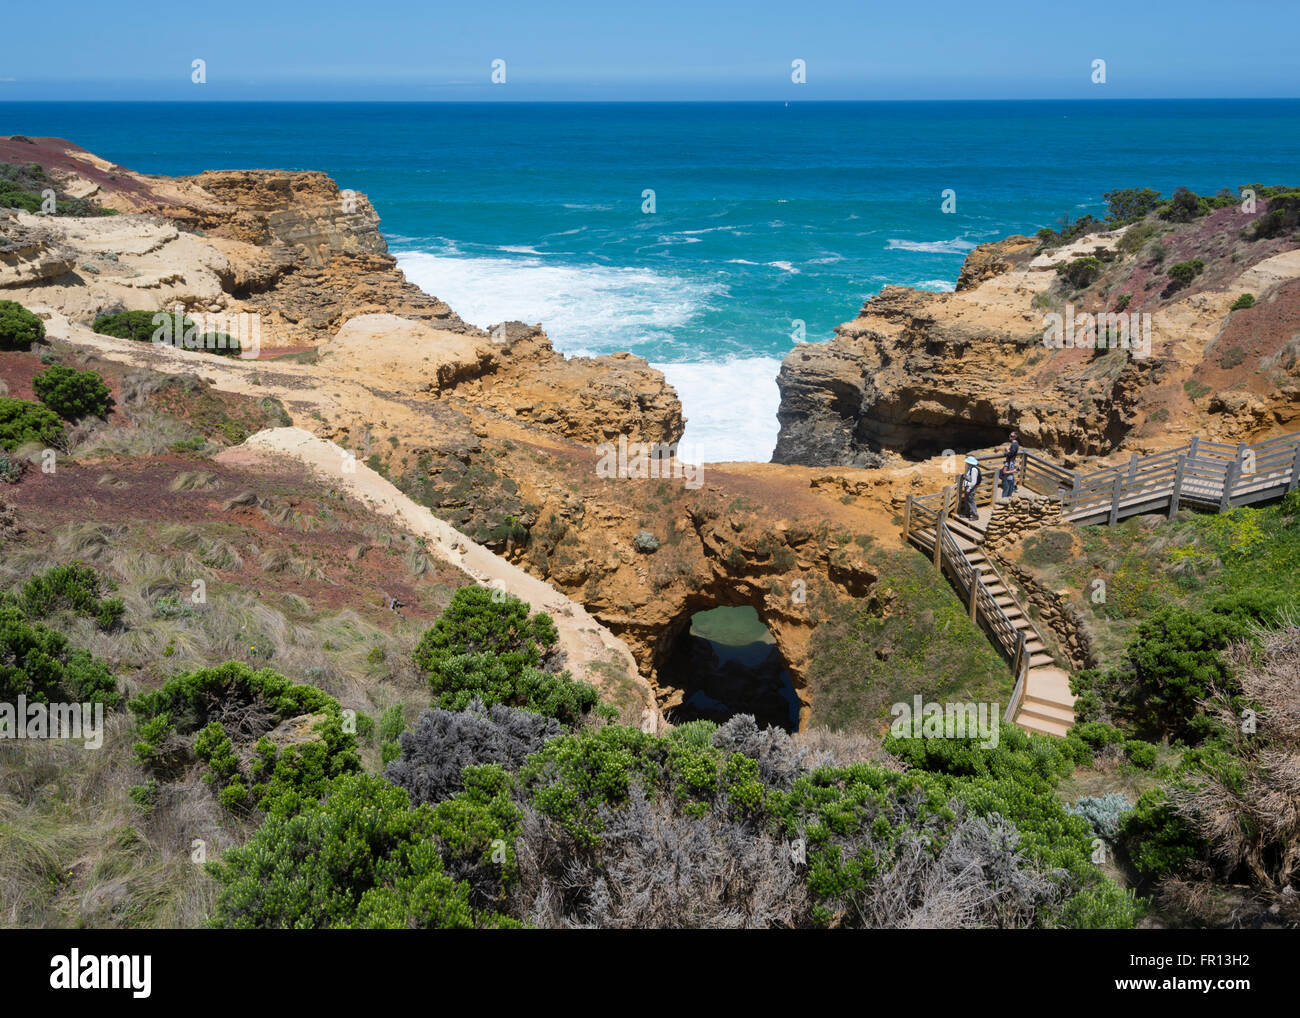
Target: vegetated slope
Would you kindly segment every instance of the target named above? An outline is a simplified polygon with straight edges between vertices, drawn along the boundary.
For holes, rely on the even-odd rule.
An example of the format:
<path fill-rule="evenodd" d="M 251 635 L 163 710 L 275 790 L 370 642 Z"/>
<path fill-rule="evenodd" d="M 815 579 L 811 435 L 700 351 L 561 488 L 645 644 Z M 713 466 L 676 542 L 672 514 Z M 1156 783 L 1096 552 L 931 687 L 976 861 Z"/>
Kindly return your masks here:
<path fill-rule="evenodd" d="M 1300 804 L 1292 775 L 1300 737 L 1295 711 L 1300 645 L 1296 623 L 1300 594 L 1300 497 L 1294 492 L 1275 504 L 1237 508 L 1221 514 L 1180 513 L 1174 521 L 1140 516 L 1115 527 L 1051 528 L 1026 536 L 1017 552 L 1019 563 L 1047 588 L 1060 591 L 1081 606 L 1097 665 L 1075 677 L 1077 735 L 1098 747 L 1098 769 L 1078 773 L 1062 788 L 1066 796 L 1103 800 L 1119 861 L 1133 885 L 1152 898 L 1159 922 L 1176 925 L 1299 926 L 1295 817 Z"/>

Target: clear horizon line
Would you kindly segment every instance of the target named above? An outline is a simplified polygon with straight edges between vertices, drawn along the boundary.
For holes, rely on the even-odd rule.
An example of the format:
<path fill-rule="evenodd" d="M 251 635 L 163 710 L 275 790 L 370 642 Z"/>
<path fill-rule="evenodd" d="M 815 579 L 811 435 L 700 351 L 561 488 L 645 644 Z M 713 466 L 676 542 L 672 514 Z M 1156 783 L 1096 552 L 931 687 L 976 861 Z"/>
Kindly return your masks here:
<path fill-rule="evenodd" d="M 1060 102 L 1081 103 L 1162 102 L 1285 102 L 1300 100 L 1300 95 L 1284 96 L 1125 96 L 1110 98 L 1088 98 L 1075 96 L 1019 97 L 888 98 L 746 99 L 679 98 L 673 99 L 432 99 L 428 98 L 392 99 L 228 98 L 196 99 L 159 98 L 143 99 L 88 98 L 84 99 L 46 98 L 0 99 L 0 106 L 23 103 L 108 104 L 173 104 L 206 105 L 239 103 L 248 104 L 333 104 L 383 105 L 404 104 L 439 105 L 539 105 L 722 104 L 797 104 L 804 105 L 858 103 L 1016 103 Z"/>

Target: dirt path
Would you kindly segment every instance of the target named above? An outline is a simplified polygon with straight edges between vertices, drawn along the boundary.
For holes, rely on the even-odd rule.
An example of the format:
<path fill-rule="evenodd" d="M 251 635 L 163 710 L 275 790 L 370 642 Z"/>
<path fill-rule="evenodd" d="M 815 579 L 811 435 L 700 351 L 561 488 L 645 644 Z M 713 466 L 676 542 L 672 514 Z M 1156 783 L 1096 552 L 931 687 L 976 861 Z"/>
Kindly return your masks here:
<path fill-rule="evenodd" d="M 520 598 L 537 610 L 545 610 L 554 620 L 569 671 L 597 686 L 608 703 L 631 710 L 639 724 L 645 710 L 651 710 L 656 730 L 663 726 L 649 683 L 640 675 L 628 646 L 598 623 L 583 606 L 467 537 L 398 490 L 393 484 L 339 446 L 297 427 L 267 429 L 251 436 L 243 444 L 224 451 L 213 458 L 222 462 L 246 462 L 282 453 L 304 463 L 342 490 L 360 500 L 377 513 L 392 518 L 410 533 L 426 538 L 428 553 L 458 568 L 479 583 Z"/>

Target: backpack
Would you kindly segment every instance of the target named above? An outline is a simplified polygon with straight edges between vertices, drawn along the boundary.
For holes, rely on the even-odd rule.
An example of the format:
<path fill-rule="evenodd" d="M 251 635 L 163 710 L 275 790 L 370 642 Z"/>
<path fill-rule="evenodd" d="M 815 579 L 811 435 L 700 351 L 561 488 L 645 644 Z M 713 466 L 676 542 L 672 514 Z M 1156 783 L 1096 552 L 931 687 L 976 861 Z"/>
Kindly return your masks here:
<path fill-rule="evenodd" d="M 982 479 L 982 471 L 978 466 L 972 465 L 963 476 L 964 481 L 966 481 L 966 490 L 973 491 L 978 487 Z M 973 480 L 970 479 L 973 471 Z"/>

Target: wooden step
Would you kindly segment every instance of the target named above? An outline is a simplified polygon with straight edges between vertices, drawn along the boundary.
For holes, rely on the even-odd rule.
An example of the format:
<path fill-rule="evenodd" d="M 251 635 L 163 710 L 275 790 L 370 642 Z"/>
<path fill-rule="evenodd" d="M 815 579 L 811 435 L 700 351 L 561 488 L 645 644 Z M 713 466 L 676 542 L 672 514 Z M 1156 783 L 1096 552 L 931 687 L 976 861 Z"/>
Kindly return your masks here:
<path fill-rule="evenodd" d="M 1019 727 L 1028 732 L 1042 734 L 1062 738 L 1067 735 L 1072 725 L 1057 721 L 1040 718 L 1030 715 L 1017 714 L 1016 722 Z"/>
<path fill-rule="evenodd" d="M 1020 713 L 1048 720 L 1072 725 L 1076 719 L 1072 706 L 1044 702 L 1032 697 L 1027 697 L 1021 702 Z"/>
<path fill-rule="evenodd" d="M 1055 665 L 1054 659 L 1045 653 L 1041 652 L 1035 654 L 1030 657 L 1030 668 L 1051 667 Z"/>

